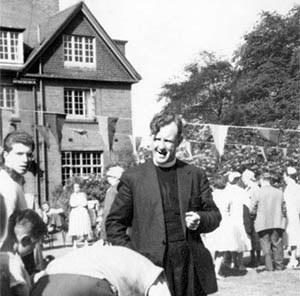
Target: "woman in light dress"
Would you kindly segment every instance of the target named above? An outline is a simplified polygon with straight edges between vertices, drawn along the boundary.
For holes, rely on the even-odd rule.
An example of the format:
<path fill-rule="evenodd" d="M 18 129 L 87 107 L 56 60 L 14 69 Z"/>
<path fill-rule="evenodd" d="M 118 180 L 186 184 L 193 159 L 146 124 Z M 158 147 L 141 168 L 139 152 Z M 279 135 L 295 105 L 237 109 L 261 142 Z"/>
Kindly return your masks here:
<path fill-rule="evenodd" d="M 75 182 L 74 187 L 74 192 L 71 194 L 69 204 L 71 208 L 69 219 L 69 229 L 68 233 L 72 238 L 73 244 L 73 248 L 77 248 L 77 239 L 82 236 L 83 237 L 85 246 L 89 245 L 88 244 L 87 239 L 91 232 L 91 223 L 87 207 L 87 198 L 85 193 L 80 191 L 80 184 Z"/>
<path fill-rule="evenodd" d="M 284 191 L 284 198 L 286 206 L 287 216 L 287 225 L 286 229 L 287 237 L 287 244 L 290 249 L 291 257 L 290 255 L 290 260 L 287 266 L 289 268 L 296 268 L 299 264 L 297 257 L 297 247 L 300 248 L 300 185 L 296 183 L 296 177 L 297 173 L 296 169 L 292 167 L 288 167 L 287 171 L 284 175 L 284 180 L 287 186 Z"/>
<path fill-rule="evenodd" d="M 228 251 L 232 251 L 235 250 L 236 246 L 234 239 L 234 230 L 232 221 L 230 218 L 230 204 L 231 200 L 227 194 L 224 194 L 224 189 L 226 185 L 226 178 L 223 176 L 216 176 L 212 182 L 213 186 L 213 199 L 222 215 L 222 219 L 218 228 L 212 232 L 203 235 L 203 239 L 207 248 L 211 251 L 212 257 L 216 259 L 214 263 L 215 267 L 215 271 L 217 279 L 221 279 L 223 278 L 221 270 L 222 265 L 224 262 L 225 253 Z"/>
<path fill-rule="evenodd" d="M 235 268 L 242 270 L 246 269 L 244 265 L 243 258 L 243 252 L 251 250 L 251 242 L 249 233 L 251 233 L 251 229 L 249 211 L 249 199 L 247 194 L 245 190 L 238 185 L 241 175 L 239 172 L 229 172 L 227 176 L 228 176 L 228 182 L 223 192 L 226 197 L 229 201 L 229 218 L 231 222 L 233 229 L 233 239 L 234 245 L 231 251 L 233 263 Z"/>

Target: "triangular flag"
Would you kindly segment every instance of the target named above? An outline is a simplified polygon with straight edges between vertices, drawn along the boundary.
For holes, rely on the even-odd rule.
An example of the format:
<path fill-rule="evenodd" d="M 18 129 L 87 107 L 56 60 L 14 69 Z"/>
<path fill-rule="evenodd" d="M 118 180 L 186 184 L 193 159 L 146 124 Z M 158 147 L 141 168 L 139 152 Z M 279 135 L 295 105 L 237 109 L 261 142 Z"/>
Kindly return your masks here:
<path fill-rule="evenodd" d="M 62 135 L 62 131 L 66 115 L 66 114 L 47 113 L 45 113 L 45 118 L 46 122 L 55 138 L 57 141 L 58 146 L 58 150 L 61 151 L 61 145 Z"/>
<path fill-rule="evenodd" d="M 185 139 L 181 142 L 181 144 L 180 145 L 188 155 L 188 158 L 192 158 L 192 151 L 191 142 Z"/>
<path fill-rule="evenodd" d="M 116 117 L 108 117 L 108 132 L 109 146 L 109 150 L 112 150 L 113 148 L 113 139 L 115 134 L 116 128 L 116 124 L 118 120 L 118 118 Z"/>
<path fill-rule="evenodd" d="M 109 144 L 108 127 L 108 117 L 106 116 L 97 116 L 97 120 L 98 124 L 99 132 L 102 137 L 104 144 L 105 148 L 105 151 L 109 151 Z"/>
<path fill-rule="evenodd" d="M 259 149 L 263 157 L 265 162 L 269 161 L 268 160 L 266 156 L 265 149 L 264 147 L 260 146 L 259 145 Z"/>
<path fill-rule="evenodd" d="M 228 126 L 224 125 L 217 125 L 211 124 L 209 125 L 211 130 L 215 145 L 216 148 L 220 156 L 222 156 L 224 151 L 225 142 L 228 130 Z"/>
<path fill-rule="evenodd" d="M 284 132 L 280 129 L 281 130 L 265 129 L 258 129 L 259 134 L 265 139 L 277 145 L 279 144 L 281 137 Z"/>
<path fill-rule="evenodd" d="M 128 135 L 129 138 L 131 142 L 133 150 L 133 154 L 136 155 L 137 153 L 136 145 L 135 140 L 136 138 L 132 135 Z"/>
<path fill-rule="evenodd" d="M 37 129 L 39 133 L 42 137 L 45 143 L 47 148 L 49 149 L 50 147 L 49 130 L 47 127 L 41 125 L 37 125 L 36 128 Z"/>

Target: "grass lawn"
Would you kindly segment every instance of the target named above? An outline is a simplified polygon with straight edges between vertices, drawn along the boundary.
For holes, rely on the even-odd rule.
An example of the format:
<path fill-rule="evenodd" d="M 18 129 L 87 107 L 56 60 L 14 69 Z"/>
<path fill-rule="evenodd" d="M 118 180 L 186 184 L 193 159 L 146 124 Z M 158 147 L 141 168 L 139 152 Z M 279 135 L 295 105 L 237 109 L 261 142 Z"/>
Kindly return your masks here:
<path fill-rule="evenodd" d="M 257 273 L 255 269 L 249 269 L 245 275 L 233 276 L 228 276 L 221 280 L 218 280 L 219 292 L 210 295 L 215 296 L 272 296 L 276 295 L 283 296 L 300 296 L 300 269 L 294 270 L 290 269 L 286 269 L 282 271 L 266 272 L 267 271 Z M 71 251 L 72 249 L 70 240 L 67 240 L 66 246 L 65 248 L 59 236 L 58 241 L 54 241 L 54 248 L 49 248 L 49 245 L 45 245 L 44 256 L 51 254 L 56 257 L 61 256 Z M 264 266 L 260 266 L 261 269 Z"/>
<path fill-rule="evenodd" d="M 218 296 L 231 296 L 235 295 L 248 296 L 269 296 L 273 295 L 288 296 L 300 296 L 300 270 L 286 269 L 282 271 L 266 272 L 257 273 L 255 269 L 249 269 L 246 275 L 242 276 L 230 276 L 218 281 L 219 291 L 211 295 Z"/>

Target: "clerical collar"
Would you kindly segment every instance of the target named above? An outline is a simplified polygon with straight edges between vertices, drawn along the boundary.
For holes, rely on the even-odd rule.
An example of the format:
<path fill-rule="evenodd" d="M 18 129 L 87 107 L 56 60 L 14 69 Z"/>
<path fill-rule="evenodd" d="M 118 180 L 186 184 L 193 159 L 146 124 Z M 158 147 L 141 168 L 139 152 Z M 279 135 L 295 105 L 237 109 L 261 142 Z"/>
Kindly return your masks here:
<path fill-rule="evenodd" d="M 17 183 L 22 186 L 24 185 L 25 181 L 23 176 L 17 173 L 17 172 L 10 168 L 4 165 L 3 168 L 12 179 Z"/>
<path fill-rule="evenodd" d="M 176 158 L 173 158 L 175 159 L 167 163 L 161 164 L 156 163 L 154 159 L 153 160 L 155 166 L 164 168 L 168 168 L 174 166 L 176 162 Z"/>

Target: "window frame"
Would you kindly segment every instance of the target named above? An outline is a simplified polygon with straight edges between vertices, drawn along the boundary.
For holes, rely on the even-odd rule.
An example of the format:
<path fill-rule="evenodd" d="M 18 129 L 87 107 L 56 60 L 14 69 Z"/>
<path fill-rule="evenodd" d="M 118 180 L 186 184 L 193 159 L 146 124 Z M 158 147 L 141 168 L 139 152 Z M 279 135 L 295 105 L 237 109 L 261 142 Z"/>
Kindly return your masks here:
<path fill-rule="evenodd" d="M 96 115 L 95 105 L 95 101 L 96 89 L 80 88 L 73 88 L 66 87 L 64 90 L 64 110 L 67 119 L 88 119 L 86 120 L 94 119 Z M 79 106 L 82 106 L 82 114 L 80 114 L 80 111 L 76 112 Z M 82 98 L 82 102 L 78 102 L 79 98 Z M 94 107 L 89 104 L 90 102 Z M 71 91 L 71 95 L 69 94 Z M 76 100 L 77 97 L 77 102 Z"/>
<path fill-rule="evenodd" d="M 64 66 L 69 67 L 95 68 L 96 68 L 96 38 L 93 36 L 71 35 L 63 35 L 63 48 Z M 86 59 L 92 59 L 92 62 L 87 62 Z M 75 60 L 77 59 L 82 59 L 82 61 Z M 81 40 L 75 40 L 79 38 Z M 90 48 L 86 48 L 87 45 Z M 87 54 L 88 51 L 91 54 Z"/>
<path fill-rule="evenodd" d="M 0 85 L 0 107 L 1 109 L 5 109 L 12 110 L 15 114 L 17 111 L 17 89 L 14 87 L 10 85 Z M 2 99 L 1 100 L 1 95 L 2 93 L 3 101 L 3 106 L 1 105 Z M 9 95 L 13 95 L 13 98 L 8 98 L 8 94 L 9 92 Z M 8 104 L 9 101 L 13 103 L 12 104 Z M 7 91 L 9 90 L 10 92 Z"/>
<path fill-rule="evenodd" d="M 76 176 L 84 178 L 92 175 L 103 176 L 103 151 L 96 151 L 62 151 L 61 161 L 62 165 L 62 170 L 61 174 L 62 182 L 64 185 L 67 181 L 69 179 Z M 96 164 L 98 159 L 100 160 L 100 164 Z M 94 170 L 100 170 L 95 173 Z M 90 171 L 88 172 L 84 172 L 85 170 Z"/>
<path fill-rule="evenodd" d="M 22 64 L 24 63 L 23 44 L 23 33 L 18 31 L 12 30 L 10 30 L 0 29 L 0 49 L 1 51 L 1 44 L 2 46 L 4 48 L 2 49 L 7 48 L 7 52 L 3 51 L 3 52 L 0 51 L 0 63 L 10 64 L 13 65 L 18 64 Z M 1 54 L 5 55 L 6 53 L 8 56 L 8 58 L 1 58 Z M 7 34 L 6 38 L 4 37 L 2 38 L 2 33 L 6 33 Z M 17 38 L 13 38 L 13 34 L 17 34 Z M 14 55 L 15 53 L 16 57 L 14 60 L 12 57 L 13 53 Z M 12 48 L 16 48 L 16 52 L 13 51 Z M 15 40 L 13 45 L 12 45 L 11 41 Z M 1 43 L 1 38 L 3 40 L 3 44 L 2 45 Z M 6 45 L 4 44 L 4 40 L 6 40 Z"/>

